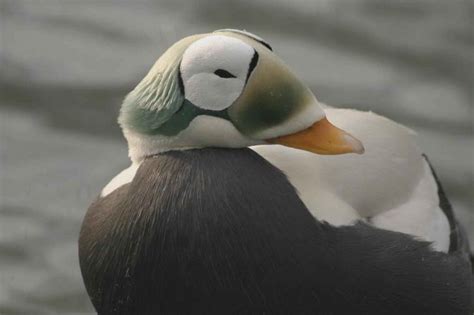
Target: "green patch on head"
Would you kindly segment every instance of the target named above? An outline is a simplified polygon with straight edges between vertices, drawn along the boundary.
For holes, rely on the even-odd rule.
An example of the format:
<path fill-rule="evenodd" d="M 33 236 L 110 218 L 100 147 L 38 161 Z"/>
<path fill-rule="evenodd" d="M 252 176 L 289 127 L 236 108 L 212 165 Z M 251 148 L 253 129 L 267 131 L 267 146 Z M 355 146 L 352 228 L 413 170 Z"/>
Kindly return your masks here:
<path fill-rule="evenodd" d="M 137 85 L 135 89 L 126 96 L 121 108 L 119 118 L 119 123 L 123 128 L 133 130 L 145 134 L 152 135 L 160 133 L 160 127 L 168 121 L 182 106 L 184 102 L 184 96 L 180 88 L 179 75 L 179 68 L 182 56 L 189 45 L 204 35 L 195 35 L 183 39 L 172 46 L 161 56 L 143 80 Z"/>
<path fill-rule="evenodd" d="M 260 56 L 258 63 L 248 80 L 246 88 L 235 102 L 228 110 L 230 117 L 239 131 L 250 137 L 257 137 L 263 132 L 280 125 L 292 119 L 313 104 L 314 98 L 311 92 L 292 72 L 284 63 L 269 50 L 261 47 L 255 47 Z"/>
<path fill-rule="evenodd" d="M 184 100 L 184 102 L 180 109 L 167 121 L 156 130 L 156 134 L 157 133 L 167 136 L 172 136 L 176 135 L 181 131 L 187 128 L 191 122 L 194 118 L 200 115 L 206 115 L 225 119 L 230 120 L 226 109 L 219 111 L 215 111 L 203 109 L 196 106 L 187 100 Z"/>
<path fill-rule="evenodd" d="M 273 127 L 282 123 L 294 116 L 303 110 L 308 103 L 306 93 L 304 86 L 285 81 L 284 78 L 280 78 L 271 87 L 264 89 L 257 89 L 253 90 L 250 96 L 246 98 L 246 103 L 239 106 L 232 107 L 230 110 L 232 118 L 236 120 L 238 128 L 243 132 L 250 135 L 255 134 L 263 130 Z"/>

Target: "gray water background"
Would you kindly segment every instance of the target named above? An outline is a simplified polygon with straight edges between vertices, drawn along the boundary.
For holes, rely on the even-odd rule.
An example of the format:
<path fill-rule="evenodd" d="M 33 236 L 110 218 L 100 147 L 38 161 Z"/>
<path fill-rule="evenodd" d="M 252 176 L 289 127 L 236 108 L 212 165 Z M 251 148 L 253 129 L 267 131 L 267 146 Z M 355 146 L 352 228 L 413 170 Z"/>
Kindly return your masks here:
<path fill-rule="evenodd" d="M 458 217 L 467 229 L 474 245 L 473 184 L 474 163 L 473 116 L 473 31 L 474 1 L 451 1 L 307 0 L 153 1 L 63 0 L 0 0 L 0 314 L 86 314 L 94 313 L 82 284 L 77 257 L 77 238 L 81 222 L 87 207 L 103 186 L 128 163 L 126 144 L 115 121 L 121 100 L 144 75 L 160 54 L 175 41 L 187 35 L 228 27 L 246 29 L 259 35 L 272 44 L 275 50 L 313 90 L 320 101 L 336 106 L 372 110 L 405 124 L 418 132 L 420 144 L 431 159 L 453 203 Z"/>

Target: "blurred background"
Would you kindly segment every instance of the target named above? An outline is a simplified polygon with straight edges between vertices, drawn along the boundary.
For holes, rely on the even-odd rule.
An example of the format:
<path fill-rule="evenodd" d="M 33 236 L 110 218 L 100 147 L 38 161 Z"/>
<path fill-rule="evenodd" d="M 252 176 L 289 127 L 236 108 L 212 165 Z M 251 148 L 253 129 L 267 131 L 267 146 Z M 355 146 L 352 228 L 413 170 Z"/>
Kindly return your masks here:
<path fill-rule="evenodd" d="M 474 1 L 415 0 L 397 1 L 363 0 L 199 0 L 194 1 L 30 0 L 0 0 L 0 314 L 88 314 L 93 312 L 82 283 L 77 256 L 77 239 L 82 219 L 89 204 L 108 181 L 129 164 L 126 144 L 116 123 L 119 106 L 125 94 L 133 88 L 167 47 L 184 36 L 221 28 L 245 29 L 266 39 L 276 51 L 312 89 L 320 101 L 336 106 L 372 110 L 405 124 L 418 132 L 420 144 L 431 159 L 453 203 L 458 218 L 466 227 L 474 246 L 473 178 L 474 166 L 473 111 L 473 35 Z"/>

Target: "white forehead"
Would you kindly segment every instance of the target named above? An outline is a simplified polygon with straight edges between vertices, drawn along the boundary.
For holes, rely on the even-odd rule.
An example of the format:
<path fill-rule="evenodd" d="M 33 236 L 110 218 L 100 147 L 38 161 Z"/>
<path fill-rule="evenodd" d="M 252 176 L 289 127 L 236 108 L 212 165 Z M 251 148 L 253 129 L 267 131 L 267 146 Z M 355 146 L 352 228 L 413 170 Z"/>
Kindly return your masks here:
<path fill-rule="evenodd" d="M 254 51 L 252 47 L 241 40 L 232 37 L 221 35 L 210 35 L 195 42 L 188 47 L 183 56 L 181 63 L 181 73 L 184 80 L 188 79 L 195 74 L 205 72 L 212 73 L 218 69 L 222 69 L 231 73 L 241 79 L 245 79 Z"/>

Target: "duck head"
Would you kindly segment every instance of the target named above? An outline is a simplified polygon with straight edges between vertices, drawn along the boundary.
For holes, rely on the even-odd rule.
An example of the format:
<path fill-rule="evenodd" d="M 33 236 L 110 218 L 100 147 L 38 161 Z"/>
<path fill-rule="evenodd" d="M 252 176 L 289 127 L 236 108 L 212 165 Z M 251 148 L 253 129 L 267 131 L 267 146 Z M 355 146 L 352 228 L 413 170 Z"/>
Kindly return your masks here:
<path fill-rule="evenodd" d="M 322 154 L 363 153 L 362 143 L 346 132 L 334 126 L 326 119 L 324 111 L 309 88 L 304 85 L 261 38 L 246 32 L 228 29 L 206 34 L 200 34 L 184 38 L 173 45 L 161 56 L 146 76 L 125 99 L 120 112 L 119 121 L 129 145 L 129 155 L 135 163 L 149 156 L 165 151 L 209 147 L 225 147 L 236 148 L 262 144 L 279 144 Z"/>

